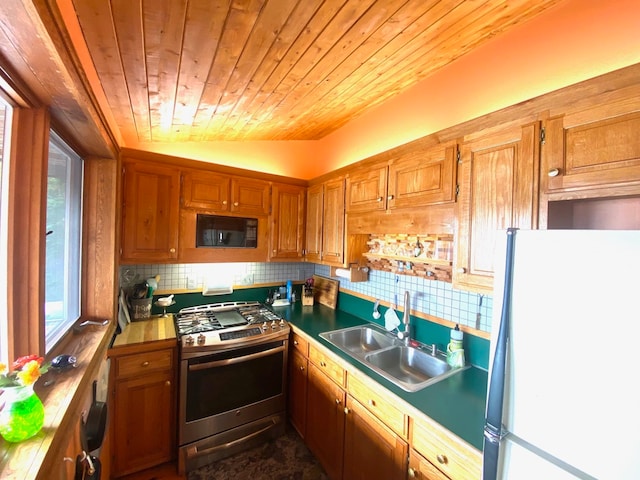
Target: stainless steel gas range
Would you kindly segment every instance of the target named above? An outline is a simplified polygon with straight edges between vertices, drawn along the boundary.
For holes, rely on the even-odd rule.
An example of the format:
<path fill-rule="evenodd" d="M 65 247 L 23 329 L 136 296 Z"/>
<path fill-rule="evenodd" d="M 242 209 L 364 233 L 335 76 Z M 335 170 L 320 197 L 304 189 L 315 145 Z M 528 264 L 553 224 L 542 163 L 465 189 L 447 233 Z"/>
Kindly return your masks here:
<path fill-rule="evenodd" d="M 179 471 L 184 473 L 252 446 L 283 433 L 285 425 L 286 383 L 289 324 L 265 306 L 257 302 L 226 302 L 181 309 L 176 318 L 176 329 L 180 340 L 179 419 L 178 433 L 179 453 Z"/>

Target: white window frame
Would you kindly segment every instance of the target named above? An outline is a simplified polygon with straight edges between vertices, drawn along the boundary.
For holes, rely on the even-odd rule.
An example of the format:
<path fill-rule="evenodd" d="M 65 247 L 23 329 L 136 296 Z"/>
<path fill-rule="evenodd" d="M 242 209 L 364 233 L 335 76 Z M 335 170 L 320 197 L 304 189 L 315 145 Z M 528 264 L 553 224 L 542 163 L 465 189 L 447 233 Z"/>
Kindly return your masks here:
<path fill-rule="evenodd" d="M 83 160 L 54 132 L 50 130 L 49 151 L 49 161 L 51 161 L 51 148 L 56 148 L 67 156 L 66 205 L 65 218 L 70 221 L 65 221 L 64 236 L 64 253 L 63 272 L 58 273 L 64 277 L 63 298 L 61 308 L 61 315 L 55 319 L 61 322 L 51 322 L 51 312 L 56 310 L 54 307 L 57 302 L 48 302 L 46 293 L 44 301 L 45 313 L 45 340 L 46 352 L 50 351 L 53 347 L 80 317 L 81 313 L 82 246 L 82 210 L 83 188 Z M 45 266 L 45 293 L 47 290 L 47 270 Z M 47 220 L 47 233 L 50 229 L 49 218 Z M 46 237 L 48 242 L 50 237 L 49 233 Z M 53 232 L 52 235 L 61 232 Z M 50 322 L 49 327 L 46 320 Z"/>

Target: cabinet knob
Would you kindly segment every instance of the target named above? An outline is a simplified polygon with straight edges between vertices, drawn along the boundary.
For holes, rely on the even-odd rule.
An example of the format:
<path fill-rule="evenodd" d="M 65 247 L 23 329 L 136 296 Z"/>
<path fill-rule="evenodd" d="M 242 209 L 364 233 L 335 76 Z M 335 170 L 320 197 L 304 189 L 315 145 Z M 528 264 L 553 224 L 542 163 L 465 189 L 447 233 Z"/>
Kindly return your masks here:
<path fill-rule="evenodd" d="M 172 381 L 168 380 L 166 381 L 165 382 L 165 386 L 169 387 L 171 386 L 171 382 Z"/>
<path fill-rule="evenodd" d="M 383 201 L 383 197 L 378 197 L 376 201 L 378 202 L 382 202 Z"/>
<path fill-rule="evenodd" d="M 235 202 L 232 204 L 236 207 L 239 206 L 239 202 Z"/>
<path fill-rule="evenodd" d="M 170 247 L 169 252 L 173 254 L 174 252 L 175 254 L 176 250 L 175 248 L 171 248 Z"/>
<path fill-rule="evenodd" d="M 439 454 L 436 456 L 437 460 L 440 464 L 445 464 L 449 461 L 448 460 L 446 456 L 447 455 Z"/>
<path fill-rule="evenodd" d="M 419 476 L 419 472 L 414 469 L 410 467 L 409 466 L 408 472 L 408 476 L 411 478 L 416 478 Z"/>
<path fill-rule="evenodd" d="M 322 361 L 321 360 L 320 365 L 321 367 L 325 367 L 327 366 L 326 362 Z"/>
<path fill-rule="evenodd" d="M 150 366 L 149 365 L 149 361 L 144 361 L 141 366 L 144 367 Z"/>
<path fill-rule="evenodd" d="M 456 272 L 462 274 L 466 273 L 466 268 L 462 267 L 460 267 L 456 269 Z"/>
<path fill-rule="evenodd" d="M 299 344 L 297 340 L 294 340 L 293 343 L 296 347 L 298 344 Z"/>
<path fill-rule="evenodd" d="M 301 366 L 299 367 L 300 371 L 304 371 L 305 367 L 303 366 Z"/>
<path fill-rule="evenodd" d="M 559 175 L 560 171 L 558 168 L 553 168 L 548 171 L 548 176 L 550 177 L 554 177 L 558 175 Z"/>
<path fill-rule="evenodd" d="M 345 407 L 344 410 L 345 415 L 348 415 L 350 412 L 349 408 Z"/>
<path fill-rule="evenodd" d="M 341 400 L 338 398 L 336 398 L 335 401 L 336 405 L 340 405 L 341 404 Z"/>
<path fill-rule="evenodd" d="M 223 200 L 222 203 L 222 205 L 227 205 L 228 202 L 225 200 Z"/>
<path fill-rule="evenodd" d="M 373 407 L 377 406 L 376 405 L 376 402 L 372 399 L 371 398 L 368 402 L 369 405 Z"/>
<path fill-rule="evenodd" d="M 394 195 L 388 195 L 387 198 L 387 200 L 392 200 L 394 199 Z"/>

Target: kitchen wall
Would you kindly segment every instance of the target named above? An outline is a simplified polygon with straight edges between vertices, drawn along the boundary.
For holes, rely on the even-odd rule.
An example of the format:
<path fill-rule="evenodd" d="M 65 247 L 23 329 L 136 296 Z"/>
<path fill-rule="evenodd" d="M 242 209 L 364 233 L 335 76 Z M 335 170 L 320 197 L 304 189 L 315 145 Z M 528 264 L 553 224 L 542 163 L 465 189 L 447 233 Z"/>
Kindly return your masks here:
<path fill-rule="evenodd" d="M 423 279 L 416 277 L 371 270 L 368 282 L 351 282 L 339 277 L 340 288 L 390 303 L 394 303 L 394 292 L 397 290 L 399 308 L 401 309 L 405 290 L 411 293 L 411 309 L 476 329 L 476 316 L 480 313 L 479 330 L 490 332 L 493 303 L 492 297 L 453 289 L 450 283 Z M 240 263 L 150 265 L 136 265 L 122 266 L 120 270 L 120 281 L 122 286 L 157 274 L 161 276 L 159 284 L 159 291 L 169 292 L 187 289 L 201 289 L 204 283 L 216 286 L 230 283 L 236 287 L 284 282 L 288 280 L 301 281 L 315 274 L 328 277 L 331 269 L 327 266 L 308 263 L 291 262 L 287 263 L 257 263 L 244 262 Z M 215 302 L 216 296 L 211 296 L 211 303 Z"/>

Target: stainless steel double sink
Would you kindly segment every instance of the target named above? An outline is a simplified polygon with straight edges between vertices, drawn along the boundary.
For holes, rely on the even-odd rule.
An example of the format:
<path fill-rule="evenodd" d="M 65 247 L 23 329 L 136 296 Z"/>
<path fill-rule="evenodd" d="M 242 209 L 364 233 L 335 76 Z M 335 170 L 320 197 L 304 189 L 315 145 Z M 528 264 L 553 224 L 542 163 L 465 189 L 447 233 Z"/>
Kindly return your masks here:
<path fill-rule="evenodd" d="M 320 336 L 353 358 L 359 361 L 405 391 L 414 392 L 422 389 L 467 368 L 452 368 L 446 361 L 446 357 L 440 353 L 432 354 L 431 347 L 416 347 L 406 345 L 394 335 L 372 324 L 346 328 L 322 333 Z"/>

